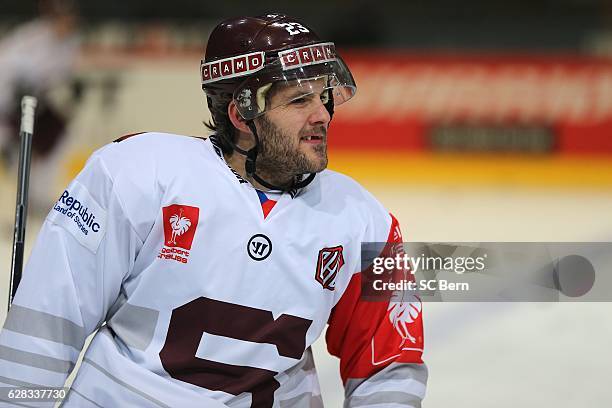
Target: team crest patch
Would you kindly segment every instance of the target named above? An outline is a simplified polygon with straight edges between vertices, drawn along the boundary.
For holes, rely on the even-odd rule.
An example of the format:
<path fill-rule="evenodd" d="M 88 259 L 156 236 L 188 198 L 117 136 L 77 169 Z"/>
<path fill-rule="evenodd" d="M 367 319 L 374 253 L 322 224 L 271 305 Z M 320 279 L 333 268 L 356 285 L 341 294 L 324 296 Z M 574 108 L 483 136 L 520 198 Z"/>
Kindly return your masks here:
<path fill-rule="evenodd" d="M 323 287 L 325 289 L 332 291 L 335 289 L 335 280 L 338 273 L 344 264 L 343 251 L 343 246 L 336 246 L 334 247 L 324 248 L 319 251 L 315 276 L 316 281 L 320 283 Z"/>
<path fill-rule="evenodd" d="M 162 208 L 163 223 L 164 231 L 164 244 L 157 258 L 174 260 L 181 263 L 187 263 L 198 223 L 199 217 L 199 208 L 185 205 L 173 204 Z"/>

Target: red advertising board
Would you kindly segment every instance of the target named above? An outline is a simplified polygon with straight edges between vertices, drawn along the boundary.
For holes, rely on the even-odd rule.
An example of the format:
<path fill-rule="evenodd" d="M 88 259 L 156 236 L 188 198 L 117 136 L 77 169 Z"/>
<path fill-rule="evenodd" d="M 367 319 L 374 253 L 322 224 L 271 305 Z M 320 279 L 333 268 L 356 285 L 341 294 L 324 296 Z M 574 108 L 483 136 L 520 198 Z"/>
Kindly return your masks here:
<path fill-rule="evenodd" d="M 330 146 L 335 149 L 365 149 L 405 151 L 474 151 L 600 154 L 612 154 L 612 59 L 577 56 L 476 55 L 417 55 L 386 52 L 352 52 L 345 57 L 354 75 L 358 90 L 354 99 L 337 109 L 330 134 Z"/>

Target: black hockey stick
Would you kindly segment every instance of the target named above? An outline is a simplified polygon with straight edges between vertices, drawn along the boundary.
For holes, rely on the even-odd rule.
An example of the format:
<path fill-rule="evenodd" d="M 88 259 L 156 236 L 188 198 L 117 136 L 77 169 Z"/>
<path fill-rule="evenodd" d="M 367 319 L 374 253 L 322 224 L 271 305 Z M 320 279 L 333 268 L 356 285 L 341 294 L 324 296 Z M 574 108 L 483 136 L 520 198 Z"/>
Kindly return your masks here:
<path fill-rule="evenodd" d="M 21 103 L 20 144 L 19 157 L 18 179 L 13 247 L 9 292 L 8 308 L 9 310 L 22 276 L 27 211 L 29 178 L 30 168 L 32 139 L 33 135 L 35 110 L 37 103 L 37 98 L 30 96 L 23 96 Z"/>

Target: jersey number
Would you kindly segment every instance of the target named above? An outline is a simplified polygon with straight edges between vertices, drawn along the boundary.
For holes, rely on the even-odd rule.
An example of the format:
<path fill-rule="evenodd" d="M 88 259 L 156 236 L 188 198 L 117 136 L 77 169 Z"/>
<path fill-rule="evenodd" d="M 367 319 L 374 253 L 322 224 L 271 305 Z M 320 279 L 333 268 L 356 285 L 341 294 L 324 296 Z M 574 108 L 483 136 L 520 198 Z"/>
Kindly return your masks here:
<path fill-rule="evenodd" d="M 201 297 L 173 310 L 165 343 L 159 354 L 163 366 L 172 378 L 208 389 L 221 391 L 234 395 L 249 391 L 252 395 L 252 407 L 262 408 L 273 407 L 274 393 L 280 386 L 274 377 L 278 372 L 258 368 L 221 363 L 196 357 L 196 353 L 204 332 L 214 335 L 258 343 L 265 343 L 274 345 L 281 356 L 297 359 L 301 358 L 305 349 L 306 333 L 312 322 L 311 320 L 284 314 L 275 320 L 269 311 Z"/>
<path fill-rule="evenodd" d="M 308 29 L 299 23 L 295 22 L 288 22 L 286 23 L 279 23 L 273 24 L 284 28 L 285 28 L 290 35 L 297 35 L 301 33 L 308 33 L 309 31 Z"/>

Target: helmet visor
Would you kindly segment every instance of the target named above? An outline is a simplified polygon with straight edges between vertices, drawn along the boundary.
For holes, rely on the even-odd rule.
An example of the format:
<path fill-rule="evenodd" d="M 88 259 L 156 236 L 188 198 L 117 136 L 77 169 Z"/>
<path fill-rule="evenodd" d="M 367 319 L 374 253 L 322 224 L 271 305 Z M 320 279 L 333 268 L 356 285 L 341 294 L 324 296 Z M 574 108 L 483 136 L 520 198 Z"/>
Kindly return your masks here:
<path fill-rule="evenodd" d="M 334 55 L 332 59 L 295 67 L 289 66 L 282 56 L 272 63 L 268 64 L 260 71 L 247 79 L 236 88 L 233 98 L 242 117 L 247 120 L 251 120 L 271 110 L 294 103 L 316 97 L 320 98 L 323 104 L 332 103 L 339 106 L 353 97 L 356 91 L 356 86 L 353 78 L 348 68 L 339 56 Z"/>

